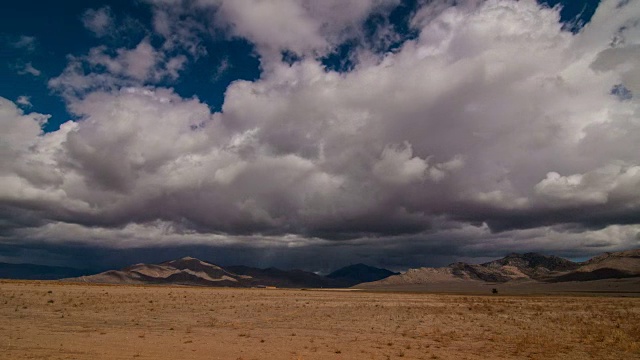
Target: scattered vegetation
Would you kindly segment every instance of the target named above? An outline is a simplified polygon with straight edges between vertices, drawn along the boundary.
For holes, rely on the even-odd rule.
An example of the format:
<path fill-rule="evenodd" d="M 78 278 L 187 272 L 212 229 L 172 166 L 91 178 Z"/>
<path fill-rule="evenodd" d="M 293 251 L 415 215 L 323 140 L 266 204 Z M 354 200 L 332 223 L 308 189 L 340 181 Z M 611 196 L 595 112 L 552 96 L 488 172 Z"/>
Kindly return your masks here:
<path fill-rule="evenodd" d="M 13 341 L 6 358 L 21 358 L 35 342 L 48 344 L 38 337 L 47 332 L 61 340 L 43 347 L 41 351 L 59 351 L 59 346 L 73 343 L 88 354 L 92 351 L 111 352 L 113 358 L 122 357 L 125 346 L 113 346 L 112 339 L 128 339 L 143 349 L 139 354 L 144 358 L 181 357 L 171 349 L 184 349 L 187 343 L 192 350 L 211 343 L 212 339 L 226 348 L 225 358 L 261 359 L 278 358 L 282 349 L 296 349 L 291 358 L 323 359 L 335 354 L 378 359 L 390 358 L 427 359 L 477 357 L 479 353 L 485 358 L 578 358 L 623 359 L 640 358 L 640 298 L 510 296 L 465 296 L 445 295 L 303 291 L 262 292 L 239 289 L 136 287 L 113 287 L 105 294 L 102 287 L 76 285 L 53 290 L 54 296 L 42 298 L 47 289 L 32 284 L 25 286 L 1 284 L 0 291 L 0 317 L 0 338 L 9 339 L 17 334 L 7 329 L 20 328 L 20 335 L 33 343 Z M 105 335 L 102 343 L 89 342 L 83 332 Z M 147 312 L 152 300 L 155 312 Z M 57 329 L 53 333 L 41 329 Z"/>

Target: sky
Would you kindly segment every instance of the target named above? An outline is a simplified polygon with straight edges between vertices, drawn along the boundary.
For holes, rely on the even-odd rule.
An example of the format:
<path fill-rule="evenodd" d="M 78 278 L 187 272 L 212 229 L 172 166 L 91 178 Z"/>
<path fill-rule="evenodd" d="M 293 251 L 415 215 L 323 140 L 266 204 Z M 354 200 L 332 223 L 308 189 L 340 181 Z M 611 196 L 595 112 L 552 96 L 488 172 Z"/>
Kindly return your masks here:
<path fill-rule="evenodd" d="M 345 265 L 362 262 L 397 270 L 423 266 L 441 266 L 456 261 L 481 262 L 515 252 L 540 252 L 574 259 L 640 247 L 640 72 L 640 0 L 565 1 L 503 0 L 70 0 L 62 2 L 26 0 L 1 2 L 0 16 L 0 261 L 104 269 L 140 262 L 156 262 L 188 255 L 219 263 L 326 272 Z"/>

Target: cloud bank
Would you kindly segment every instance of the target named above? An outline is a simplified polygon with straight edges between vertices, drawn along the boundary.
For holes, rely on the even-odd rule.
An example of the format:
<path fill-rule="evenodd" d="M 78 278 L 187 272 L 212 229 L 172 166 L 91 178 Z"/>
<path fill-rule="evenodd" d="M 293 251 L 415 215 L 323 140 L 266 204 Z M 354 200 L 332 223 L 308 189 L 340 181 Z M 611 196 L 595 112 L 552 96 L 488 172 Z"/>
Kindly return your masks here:
<path fill-rule="evenodd" d="M 257 258 L 269 251 L 280 255 L 269 264 L 317 268 L 362 260 L 394 267 L 415 266 L 445 258 L 499 256 L 508 251 L 548 251 L 577 257 L 640 245 L 640 70 L 640 2 L 603 0 L 589 24 L 576 33 L 564 30 L 557 10 L 529 1 L 491 0 L 486 1 L 428 2 L 412 13 L 410 25 L 417 35 L 392 51 L 382 53 L 363 44 L 352 49 L 356 64 L 349 73 L 329 70 L 321 59 L 346 40 L 364 38 L 363 22 L 372 14 L 389 12 L 397 2 L 361 0 L 337 11 L 338 2 L 287 0 L 269 2 L 200 0 L 195 2 L 153 0 L 154 30 L 164 43 L 154 45 L 147 38 L 132 48 L 93 47 L 84 57 L 72 57 L 65 72 L 50 80 L 50 87 L 66 98 L 69 110 L 81 120 L 64 124 L 57 132 L 42 133 L 47 114 L 27 113 L 9 100 L 0 99 L 0 242 L 18 247 L 30 244 L 74 244 L 110 248 L 136 248 L 191 245 L 237 250 L 232 259 Z M 178 77 L 198 55 L 199 38 L 220 34 L 253 42 L 261 60 L 262 74 L 257 81 L 235 81 L 227 88 L 221 112 L 215 112 L 197 98 L 183 98 L 164 83 Z M 105 8 L 86 12 L 82 20 L 99 37 L 114 21 Z M 207 15 L 170 21 L 171 11 Z M 296 53 L 296 61 L 283 61 L 282 52 Z M 389 26 L 381 36 L 403 37 Z"/>

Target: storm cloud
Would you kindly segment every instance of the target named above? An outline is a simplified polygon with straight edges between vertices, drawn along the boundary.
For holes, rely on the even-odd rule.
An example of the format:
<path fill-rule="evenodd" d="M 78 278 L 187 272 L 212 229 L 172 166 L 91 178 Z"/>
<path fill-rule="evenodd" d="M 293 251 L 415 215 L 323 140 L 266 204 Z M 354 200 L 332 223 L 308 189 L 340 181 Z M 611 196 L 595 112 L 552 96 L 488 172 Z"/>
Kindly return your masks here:
<path fill-rule="evenodd" d="M 49 81 L 50 89 L 65 98 L 69 111 L 79 118 L 50 133 L 41 130 L 49 115 L 26 111 L 8 99 L 0 98 L 0 259 L 19 258 L 8 249 L 37 247 L 131 249 L 194 247 L 221 263 L 239 262 L 323 270 L 339 264 L 361 261 L 397 268 L 500 255 L 513 251 L 541 251 L 576 257 L 640 246 L 640 61 L 640 1 L 602 1 L 590 22 L 573 33 L 560 20 L 559 8 L 550 8 L 533 1 L 490 0 L 486 1 L 426 2 L 410 13 L 411 38 L 385 25 L 374 36 L 402 42 L 397 48 L 382 52 L 365 38 L 364 22 L 373 14 L 387 14 L 398 4 L 394 1 L 356 1 L 337 12 L 338 1 L 183 1 L 155 0 L 149 3 L 154 15 L 154 36 L 163 39 L 161 45 L 146 38 L 131 48 L 94 47 L 82 56 L 70 57 L 66 70 Z M 185 98 L 163 83 L 180 77 L 198 57 L 199 39 L 221 34 L 253 43 L 261 62 L 261 75 L 256 81 L 236 80 L 227 87 L 221 111 L 214 111 L 197 97 Z M 322 60 L 347 40 L 360 44 L 351 49 L 352 70 L 336 72 Z M 104 9 L 88 10 L 82 18 L 88 29 L 103 37 L 114 15 Z M 171 22 L 170 15 L 178 12 L 195 15 Z M 293 62 L 282 54 L 295 54 Z"/>

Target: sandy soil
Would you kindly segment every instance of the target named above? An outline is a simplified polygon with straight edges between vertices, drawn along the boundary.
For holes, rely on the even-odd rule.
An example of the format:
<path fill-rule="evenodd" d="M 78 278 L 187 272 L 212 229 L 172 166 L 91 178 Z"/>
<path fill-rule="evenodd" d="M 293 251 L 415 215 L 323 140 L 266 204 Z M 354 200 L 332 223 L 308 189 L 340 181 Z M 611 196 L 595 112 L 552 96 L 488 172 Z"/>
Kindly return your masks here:
<path fill-rule="evenodd" d="M 468 280 L 462 280 L 458 279 L 439 282 L 428 282 L 415 284 L 399 282 L 395 283 L 383 281 L 359 284 L 354 287 L 365 290 L 386 291 L 419 292 L 434 293 L 445 293 L 479 295 L 490 294 L 493 288 L 497 289 L 501 295 L 544 295 L 559 296 L 592 295 L 636 297 L 640 297 L 640 277 L 634 278 L 597 280 L 595 281 L 546 283 L 530 280 L 517 280 L 506 283 L 490 283 L 482 281 Z"/>
<path fill-rule="evenodd" d="M 6 281 L 0 281 L 0 359 L 349 359 L 640 359 L 640 298 L 611 297 L 438 295 L 434 294 L 349 292 L 213 288 L 117 286 Z"/>

